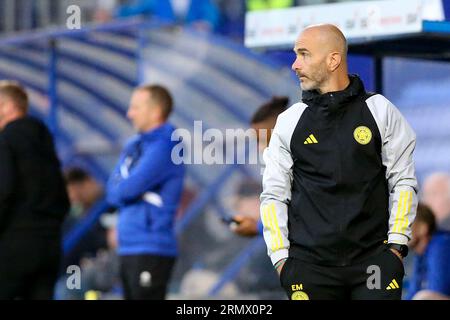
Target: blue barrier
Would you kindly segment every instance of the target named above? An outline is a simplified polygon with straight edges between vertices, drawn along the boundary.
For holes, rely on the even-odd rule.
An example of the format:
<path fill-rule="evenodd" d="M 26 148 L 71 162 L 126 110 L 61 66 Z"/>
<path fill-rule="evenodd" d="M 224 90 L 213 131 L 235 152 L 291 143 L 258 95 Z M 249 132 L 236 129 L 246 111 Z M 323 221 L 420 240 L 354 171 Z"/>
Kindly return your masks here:
<path fill-rule="evenodd" d="M 254 90 L 260 95 L 264 97 L 270 97 L 273 93 L 268 90 L 265 86 L 262 86 L 254 76 L 250 77 L 246 77 L 241 73 L 239 68 L 226 68 L 221 64 L 217 62 L 214 56 L 207 55 L 202 58 L 207 64 L 225 74 L 231 78 L 238 80 L 238 82 Z M 192 47 L 183 47 L 183 53 L 189 54 L 194 57 L 198 52 L 198 48 Z M 170 45 L 160 41 L 156 42 L 159 46 L 167 50 L 170 49 Z M 155 41 L 154 39 L 151 40 Z"/>
<path fill-rule="evenodd" d="M 93 130 L 97 131 L 106 137 L 112 140 L 116 140 L 117 136 L 111 133 L 104 127 L 104 123 L 97 118 L 89 117 L 81 112 L 79 110 L 76 106 L 69 102 L 65 99 L 59 96 L 59 104 L 68 112 L 78 117 L 87 123 Z M 20 77 L 14 74 L 9 73 L 1 70 L 0 74 L 5 78 L 14 79 L 19 81 L 25 85 L 45 95 L 47 92 L 44 88 L 38 85 Z M 5 57 L 0 51 L 0 57 Z"/>
<path fill-rule="evenodd" d="M 48 78 L 48 95 L 50 98 L 50 110 L 48 120 L 49 127 L 52 133 L 57 136 L 58 132 L 57 110 L 58 106 L 57 83 L 57 68 L 58 56 L 55 42 L 50 39 L 49 52 Z"/>
<path fill-rule="evenodd" d="M 97 202 L 87 214 L 84 219 L 77 224 L 63 239 L 63 251 L 66 256 L 76 245 L 79 241 L 95 224 L 98 220 L 101 215 L 109 209 L 109 205 L 107 204 L 105 200 L 101 200 Z"/>
<path fill-rule="evenodd" d="M 138 26 L 155 27 L 160 27 L 162 22 L 156 21 L 150 21 L 138 17 L 125 20 L 116 21 L 100 25 L 91 25 L 78 29 L 73 29 L 71 30 L 63 28 L 54 28 L 53 30 L 29 32 L 12 36 L 6 38 L 0 39 L 0 46 L 8 46 L 21 45 L 25 43 L 46 41 L 52 37 L 53 39 L 67 37 L 73 38 L 78 37 L 96 32 L 101 32 L 119 30 L 126 28 L 137 28 Z"/>
<path fill-rule="evenodd" d="M 136 86 L 137 84 L 136 80 L 130 78 L 125 75 L 118 72 L 101 63 L 101 61 L 95 61 L 95 63 L 89 59 L 88 59 L 64 49 L 58 47 L 58 56 L 62 59 L 66 59 L 82 65 L 84 65 L 96 71 L 116 79 L 122 82 L 126 85 L 132 87 Z M 37 44 L 30 44 L 23 48 L 29 51 L 33 51 L 41 54 L 45 53 L 45 48 L 40 46 Z"/>

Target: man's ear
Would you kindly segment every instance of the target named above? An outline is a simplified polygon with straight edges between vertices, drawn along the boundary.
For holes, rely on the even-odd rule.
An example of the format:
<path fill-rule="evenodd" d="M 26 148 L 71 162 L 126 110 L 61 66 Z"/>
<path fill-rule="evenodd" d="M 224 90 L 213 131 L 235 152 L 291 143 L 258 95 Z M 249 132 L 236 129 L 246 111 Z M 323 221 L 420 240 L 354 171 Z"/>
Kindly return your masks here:
<path fill-rule="evenodd" d="M 153 117 L 154 120 L 159 122 L 160 121 L 164 121 L 164 113 L 162 107 L 155 105 L 153 110 L 152 113 Z"/>
<path fill-rule="evenodd" d="M 4 113 L 7 114 L 11 114 L 17 111 L 17 107 L 14 105 L 13 101 L 9 100 L 7 100 L 4 105 Z"/>
<path fill-rule="evenodd" d="M 342 57 L 340 53 L 338 52 L 333 52 L 329 54 L 328 59 L 328 67 L 331 72 L 333 72 L 340 66 L 342 59 Z"/>

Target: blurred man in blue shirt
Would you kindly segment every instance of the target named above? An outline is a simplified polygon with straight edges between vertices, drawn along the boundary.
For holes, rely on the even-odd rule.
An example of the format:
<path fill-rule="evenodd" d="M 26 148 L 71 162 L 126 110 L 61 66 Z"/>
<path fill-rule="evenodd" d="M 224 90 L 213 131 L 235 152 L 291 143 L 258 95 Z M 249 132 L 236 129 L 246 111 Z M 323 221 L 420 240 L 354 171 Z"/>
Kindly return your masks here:
<path fill-rule="evenodd" d="M 147 15 L 158 18 L 167 22 L 177 23 L 182 23 L 193 26 L 194 28 L 205 31 L 213 31 L 219 26 L 220 20 L 220 13 L 214 1 L 208 0 L 132 0 L 134 1 L 129 1 L 124 5 L 119 7 L 116 13 L 116 16 L 121 17 L 125 17 L 137 15 Z"/>
<path fill-rule="evenodd" d="M 107 185 L 107 200 L 119 209 L 118 234 L 118 252 L 121 263 L 121 278 L 123 282 L 125 299 L 154 299 L 161 300 L 165 298 L 167 286 L 177 253 L 177 246 L 174 228 L 175 213 L 180 201 L 183 186 L 184 166 L 174 164 L 171 158 L 172 149 L 177 141 L 171 141 L 172 132 L 176 129 L 167 121 L 172 109 L 172 99 L 170 93 L 163 87 L 156 85 L 138 87 L 132 95 L 127 115 L 138 132 L 136 136 L 132 137 L 124 149 Z"/>
<path fill-rule="evenodd" d="M 450 299 L 450 230 L 446 224 L 450 215 L 450 176 L 443 173 L 438 173 L 430 176 L 425 180 L 423 188 L 423 204 L 419 205 L 416 220 L 412 228 L 412 238 L 410 245 L 416 254 L 414 258 L 414 270 L 411 279 L 411 283 L 407 298 L 409 299 L 422 300 Z"/>

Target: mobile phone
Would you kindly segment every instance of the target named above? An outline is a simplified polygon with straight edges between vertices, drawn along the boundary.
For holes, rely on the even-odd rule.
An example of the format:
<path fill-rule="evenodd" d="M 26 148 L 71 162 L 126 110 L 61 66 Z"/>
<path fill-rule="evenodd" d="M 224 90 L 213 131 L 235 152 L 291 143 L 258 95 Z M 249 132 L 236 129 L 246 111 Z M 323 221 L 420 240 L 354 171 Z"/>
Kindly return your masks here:
<path fill-rule="evenodd" d="M 221 219 L 223 222 L 229 225 L 233 223 L 237 224 L 241 223 L 233 218 L 234 217 L 228 216 L 222 216 Z"/>

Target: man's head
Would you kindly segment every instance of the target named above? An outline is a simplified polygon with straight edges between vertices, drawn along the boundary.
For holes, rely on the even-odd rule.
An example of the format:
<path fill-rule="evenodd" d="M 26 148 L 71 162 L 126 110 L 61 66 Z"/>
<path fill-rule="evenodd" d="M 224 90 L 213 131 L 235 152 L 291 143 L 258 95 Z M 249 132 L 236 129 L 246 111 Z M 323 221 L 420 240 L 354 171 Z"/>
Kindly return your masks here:
<path fill-rule="evenodd" d="M 296 59 L 291 67 L 296 73 L 300 80 L 302 90 L 317 90 L 322 93 L 329 92 L 329 87 L 337 82 L 341 82 L 348 77 L 347 72 L 347 43 L 344 35 L 336 26 L 329 24 L 321 24 L 307 27 L 299 36 L 295 42 L 294 51 L 296 55 Z"/>
<path fill-rule="evenodd" d="M 91 176 L 84 170 L 80 168 L 74 167 L 66 170 L 64 175 L 65 177 L 66 186 L 71 204 L 81 206 L 84 211 L 90 208 L 101 196 L 103 192 L 101 185 Z"/>
<path fill-rule="evenodd" d="M 168 90 L 162 86 L 156 85 L 147 85 L 136 88 L 133 93 L 131 98 L 127 116 L 133 124 L 134 128 L 140 132 L 145 132 L 155 128 L 166 122 L 173 108 L 173 100 Z"/>
<path fill-rule="evenodd" d="M 271 100 L 267 102 L 260 106 L 253 116 L 251 120 L 251 127 L 257 132 L 257 136 L 258 148 L 261 150 L 265 149 L 270 141 L 272 129 L 274 128 L 278 115 L 285 111 L 289 102 L 289 98 L 284 96 L 274 96 Z"/>
<path fill-rule="evenodd" d="M 422 203 L 418 203 L 417 212 L 415 220 L 412 226 L 412 238 L 408 245 L 414 250 L 416 254 L 422 255 L 425 251 L 429 242 L 430 242 L 432 235 L 436 229 L 435 218 L 430 208 Z"/>
<path fill-rule="evenodd" d="M 259 218 L 259 212 L 260 202 L 259 198 L 261 191 L 261 184 L 253 180 L 246 179 L 239 184 L 237 188 L 237 193 L 234 200 L 234 210 L 238 215 L 243 216 L 247 216 L 253 218 L 256 222 Z"/>
<path fill-rule="evenodd" d="M 435 173 L 426 178 L 423 185 L 422 192 L 422 199 L 423 203 L 429 206 L 434 214 L 438 225 L 448 218 L 449 218 L 450 214 L 450 175 L 446 173 Z"/>
<path fill-rule="evenodd" d="M 22 117 L 26 115 L 28 111 L 28 98 L 27 94 L 25 90 L 19 83 L 11 81 L 0 81 L 0 129 L 2 129 L 10 122 Z"/>

